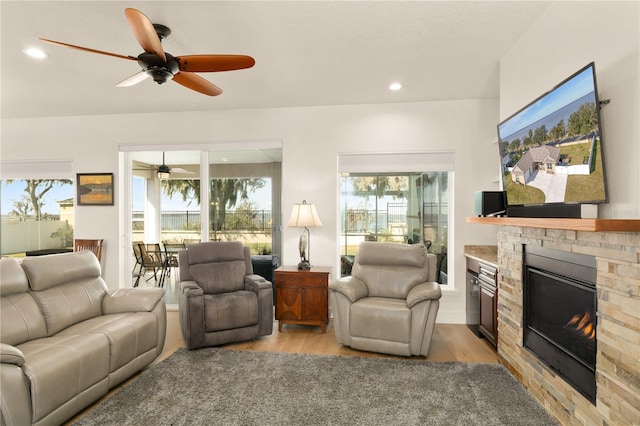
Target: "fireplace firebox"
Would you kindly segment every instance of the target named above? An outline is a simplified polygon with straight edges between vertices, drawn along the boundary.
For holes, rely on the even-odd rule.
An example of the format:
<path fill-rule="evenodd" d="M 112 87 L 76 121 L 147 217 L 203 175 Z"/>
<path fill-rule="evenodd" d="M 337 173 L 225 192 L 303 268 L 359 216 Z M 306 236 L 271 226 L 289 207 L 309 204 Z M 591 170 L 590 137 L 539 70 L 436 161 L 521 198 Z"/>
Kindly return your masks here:
<path fill-rule="evenodd" d="M 596 390 L 595 370 L 596 366 L 596 318 L 597 306 L 596 283 L 596 265 L 594 257 L 535 246 L 523 245 L 524 260 L 523 281 L 523 313 L 524 319 L 523 346 L 532 353 L 593 403 L 595 404 Z"/>

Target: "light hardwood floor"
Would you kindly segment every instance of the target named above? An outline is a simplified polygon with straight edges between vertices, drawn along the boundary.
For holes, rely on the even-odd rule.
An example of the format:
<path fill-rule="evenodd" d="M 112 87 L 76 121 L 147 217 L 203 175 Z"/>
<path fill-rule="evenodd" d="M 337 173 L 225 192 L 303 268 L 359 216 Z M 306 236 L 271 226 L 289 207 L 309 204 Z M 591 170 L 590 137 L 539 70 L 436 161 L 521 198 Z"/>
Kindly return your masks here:
<path fill-rule="evenodd" d="M 326 333 L 321 334 L 320 327 L 288 324 L 283 326 L 282 332 L 278 332 L 277 321 L 274 321 L 274 332 L 270 335 L 246 342 L 225 345 L 224 349 L 315 354 L 360 356 L 369 357 L 393 357 L 395 356 L 353 350 L 337 343 L 331 320 Z M 428 357 L 412 357 L 411 359 L 425 359 L 429 361 L 448 361 L 494 363 L 498 362 L 496 350 L 484 339 L 479 338 L 471 332 L 466 325 L 450 324 L 437 324 Z M 184 347 L 184 343 L 179 326 L 178 312 L 170 311 L 167 315 L 167 336 L 163 352 L 155 362 L 155 364 L 174 353 L 179 347 Z"/>

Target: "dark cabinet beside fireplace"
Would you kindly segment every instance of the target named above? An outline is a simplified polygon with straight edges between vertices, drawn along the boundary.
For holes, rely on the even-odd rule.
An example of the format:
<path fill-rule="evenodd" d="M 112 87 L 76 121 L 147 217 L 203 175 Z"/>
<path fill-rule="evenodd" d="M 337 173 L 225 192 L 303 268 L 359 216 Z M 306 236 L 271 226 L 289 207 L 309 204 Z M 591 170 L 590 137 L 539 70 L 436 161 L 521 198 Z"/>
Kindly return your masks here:
<path fill-rule="evenodd" d="M 467 256 L 467 268 L 468 276 L 473 278 L 474 286 L 472 294 L 477 295 L 472 302 L 477 304 L 477 308 L 475 309 L 477 322 L 477 331 L 481 337 L 485 337 L 492 345 L 497 346 L 498 337 L 497 318 L 498 297 L 497 286 L 497 270 L 496 266 L 473 257 Z M 469 305 L 466 310 L 470 311 Z M 469 293 L 466 297 L 470 297 Z"/>
<path fill-rule="evenodd" d="M 498 300 L 497 283 L 497 269 L 490 265 L 479 262 L 478 280 L 480 289 L 479 294 L 479 332 L 490 342 L 497 347 L 498 336 L 497 315 Z"/>

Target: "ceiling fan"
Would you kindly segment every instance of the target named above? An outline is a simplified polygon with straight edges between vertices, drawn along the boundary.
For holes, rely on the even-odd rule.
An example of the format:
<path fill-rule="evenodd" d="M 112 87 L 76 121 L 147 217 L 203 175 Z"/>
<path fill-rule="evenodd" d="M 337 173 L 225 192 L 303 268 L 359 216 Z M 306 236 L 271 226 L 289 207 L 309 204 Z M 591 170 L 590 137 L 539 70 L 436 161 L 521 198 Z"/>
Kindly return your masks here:
<path fill-rule="evenodd" d="M 156 171 L 158 179 L 169 179 L 172 172 L 184 174 L 195 174 L 194 171 L 178 167 L 174 167 L 172 168 L 165 164 L 165 152 L 162 153 L 162 164 L 158 166 L 151 166 L 143 168 L 135 168 L 132 170 Z"/>
<path fill-rule="evenodd" d="M 172 32 L 169 28 L 160 24 L 154 24 L 141 12 L 132 8 L 126 8 L 125 15 L 134 34 L 144 51 L 136 57 L 117 54 L 99 50 L 73 45 L 43 38 L 38 38 L 42 41 L 56 45 L 109 56 L 135 61 L 142 67 L 141 71 L 117 84 L 118 87 L 125 87 L 134 85 L 150 77 L 158 84 L 163 84 L 170 79 L 183 86 L 206 95 L 213 96 L 221 94 L 223 90 L 195 73 L 202 72 L 216 72 L 251 68 L 256 62 L 251 56 L 243 55 L 210 54 L 177 56 L 164 52 L 161 41 Z"/>

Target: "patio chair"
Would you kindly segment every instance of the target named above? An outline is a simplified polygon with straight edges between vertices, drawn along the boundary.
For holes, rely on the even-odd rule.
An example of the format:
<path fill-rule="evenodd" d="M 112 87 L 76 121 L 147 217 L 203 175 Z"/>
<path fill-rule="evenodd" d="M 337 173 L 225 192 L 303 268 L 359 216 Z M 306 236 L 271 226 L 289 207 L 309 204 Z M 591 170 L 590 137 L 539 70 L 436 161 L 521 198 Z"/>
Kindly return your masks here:
<path fill-rule="evenodd" d="M 173 268 L 177 268 L 179 266 L 178 259 L 178 253 L 182 250 L 186 248 L 185 242 L 179 243 L 163 242 L 164 249 L 165 253 L 165 259 L 166 265 L 165 267 L 166 277 L 169 277 Z M 178 281 L 177 276 L 176 278 L 176 284 Z"/>
<path fill-rule="evenodd" d="M 159 287 L 162 287 L 164 282 L 165 264 L 165 258 L 159 244 L 146 244 L 139 241 L 132 242 L 134 254 L 136 258 L 136 265 L 134 266 L 133 275 L 136 279 L 134 286 L 135 287 L 139 286 L 140 277 L 142 277 L 151 269 L 153 275 L 146 280 L 148 281 L 153 277 Z M 138 267 L 138 271 L 136 272 L 136 267 Z M 158 276 L 158 272 L 160 272 L 160 276 Z"/>
<path fill-rule="evenodd" d="M 146 279 L 147 282 L 153 277 L 159 287 L 163 287 L 164 283 L 165 273 L 167 264 L 165 254 L 159 243 L 152 243 L 150 244 L 143 244 L 139 247 L 142 254 L 143 264 L 146 273 L 149 268 L 153 270 L 153 276 Z"/>
<path fill-rule="evenodd" d="M 141 241 L 132 241 L 132 247 L 135 259 L 136 259 L 136 263 L 133 268 L 132 273 L 132 277 L 137 279 L 132 287 L 137 287 L 139 283 L 140 277 L 144 275 L 144 269 L 141 250 L 140 249 L 140 245 L 145 244 Z"/>

